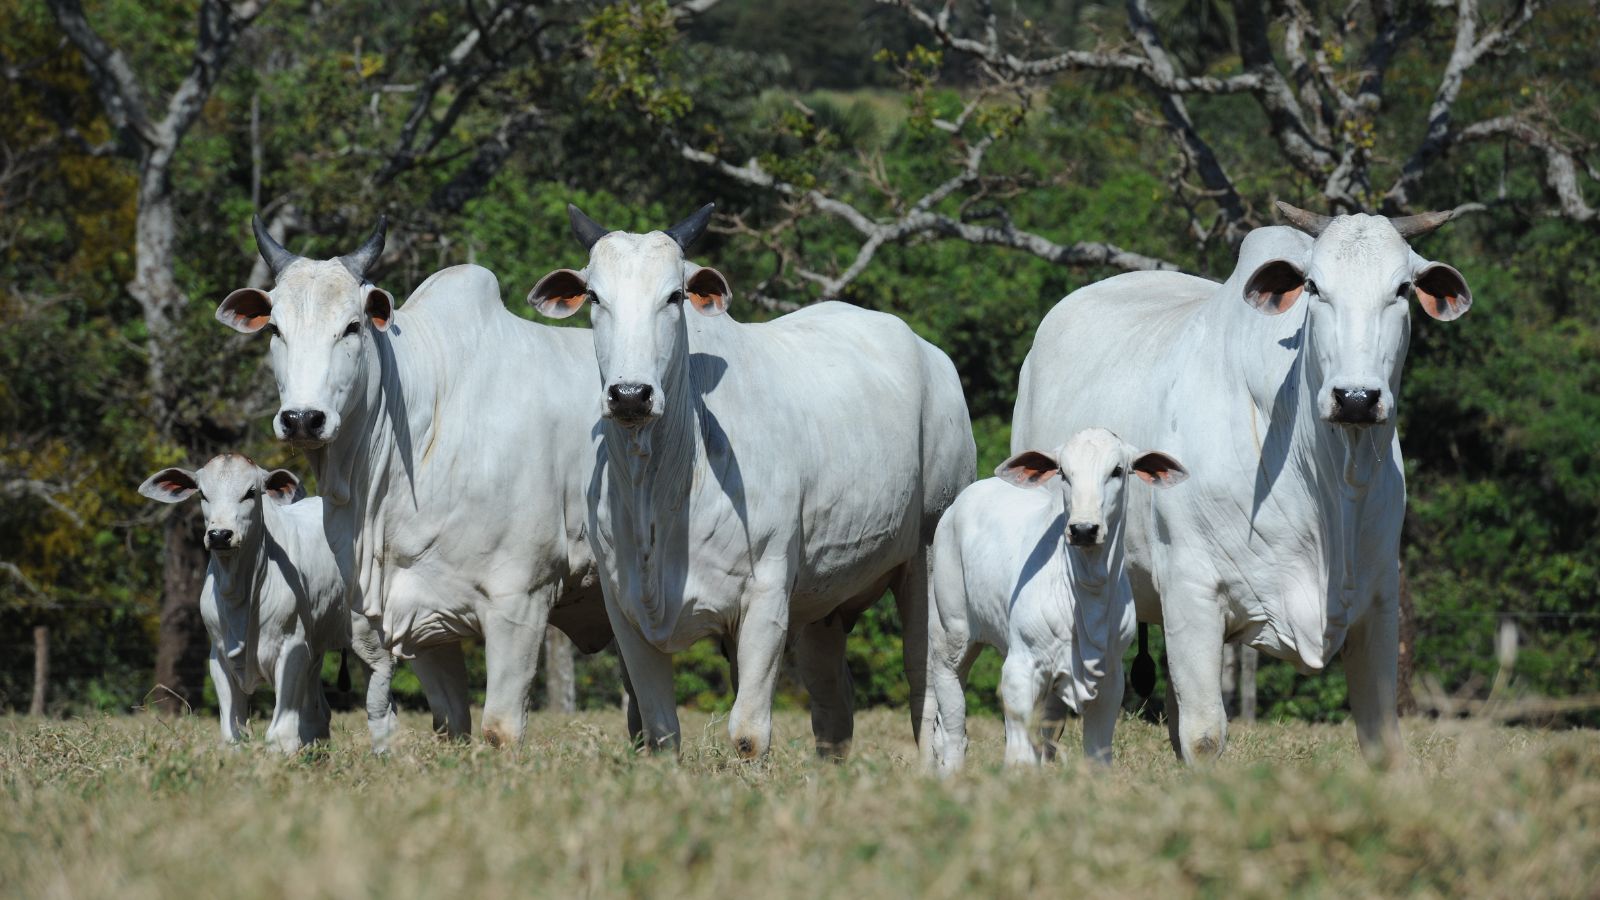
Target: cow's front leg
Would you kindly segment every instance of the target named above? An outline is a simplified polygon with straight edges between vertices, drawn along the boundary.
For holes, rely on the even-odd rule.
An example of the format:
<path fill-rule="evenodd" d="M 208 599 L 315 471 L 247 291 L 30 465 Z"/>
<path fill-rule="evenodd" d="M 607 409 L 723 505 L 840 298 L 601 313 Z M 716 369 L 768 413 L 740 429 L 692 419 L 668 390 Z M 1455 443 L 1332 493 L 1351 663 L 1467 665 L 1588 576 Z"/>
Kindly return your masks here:
<path fill-rule="evenodd" d="M 464 658 L 460 644 L 453 642 L 427 648 L 419 652 L 411 663 L 428 699 L 435 734 L 453 739 L 464 740 L 470 737 L 471 730 L 467 675 Z"/>
<path fill-rule="evenodd" d="M 1115 727 L 1120 716 L 1125 690 L 1123 667 L 1120 654 L 1115 656 L 1106 673 L 1099 681 L 1096 696 L 1082 704 L 1083 752 L 1086 759 L 1109 766 L 1113 759 L 1112 744 Z"/>
<path fill-rule="evenodd" d="M 1053 685 L 1044 694 L 1041 701 L 1040 710 L 1034 733 L 1035 737 L 1035 748 L 1041 762 L 1050 762 L 1056 758 L 1066 722 L 1071 710 L 1062 693 L 1059 685 Z"/>
<path fill-rule="evenodd" d="M 635 746 L 647 752 L 678 752 L 680 745 L 680 729 L 676 711 L 675 689 L 671 656 L 647 641 L 626 618 L 612 613 L 612 605 L 608 602 L 607 609 L 626 672 L 626 677 L 632 686 L 635 712 L 630 711 L 630 733 L 638 733 L 634 740 Z"/>
<path fill-rule="evenodd" d="M 229 744 L 237 743 L 243 736 L 246 719 L 246 708 L 247 696 L 233 678 L 225 662 L 219 659 L 217 651 L 213 648 L 208 659 L 208 667 L 218 701 L 222 739 Z"/>
<path fill-rule="evenodd" d="M 1005 763 L 1015 766 L 1038 766 L 1042 760 L 1042 753 L 1036 744 L 1033 726 L 1039 719 L 1040 700 L 1043 687 L 1034 660 L 1025 649 L 1015 648 L 1002 665 L 1000 689 L 1005 725 Z"/>
<path fill-rule="evenodd" d="M 482 717 L 483 739 L 493 747 L 520 741 L 526 725 L 528 707 L 550 610 L 555 600 L 554 587 L 535 591 L 525 604 L 518 599 L 527 620 L 519 621 L 507 615 L 508 597 L 495 599 L 482 617 L 487 669 L 487 687 Z"/>
<path fill-rule="evenodd" d="M 1223 751 L 1226 738 L 1226 715 L 1221 692 L 1221 663 L 1224 627 L 1223 615 L 1214 591 L 1176 588 L 1162 597 L 1171 703 L 1177 710 L 1177 750 L 1181 759 L 1190 764 L 1215 758 Z"/>
<path fill-rule="evenodd" d="M 1347 635 L 1342 655 L 1346 674 L 1350 704 L 1362 752 L 1373 767 L 1392 768 L 1405 764 L 1405 752 L 1399 729 L 1397 708 L 1398 624 L 1398 584 L 1391 590 L 1380 594 L 1365 616 L 1352 625 Z"/>
<path fill-rule="evenodd" d="M 753 588 L 755 594 L 745 611 L 736 636 L 736 661 L 739 683 L 729 721 L 729 732 L 738 755 L 744 759 L 754 759 L 766 754 L 771 738 L 771 704 L 787 638 L 789 607 L 788 586 L 780 587 Z"/>
<path fill-rule="evenodd" d="M 351 643 L 352 649 L 368 668 L 369 673 L 366 687 L 365 704 L 370 737 L 374 754 L 386 753 L 392 736 L 397 728 L 397 717 L 391 689 L 396 660 L 382 645 L 377 633 L 365 615 L 355 614 L 351 616 L 352 634 Z"/>
<path fill-rule="evenodd" d="M 315 738 L 315 705 L 309 693 L 310 672 L 313 662 L 320 664 L 320 659 L 313 660 L 309 647 L 302 641 L 291 641 L 284 645 L 278 655 L 274 672 L 274 712 L 265 737 L 268 745 L 282 753 L 295 753 Z M 317 683 L 320 689 L 320 672 Z"/>
<path fill-rule="evenodd" d="M 841 761 L 848 757 L 853 731 L 853 691 L 850 673 L 845 658 L 846 633 L 841 616 L 834 615 L 801 627 L 796 644 L 796 653 L 801 676 L 810 697 L 812 721 L 817 755 L 823 759 Z"/>

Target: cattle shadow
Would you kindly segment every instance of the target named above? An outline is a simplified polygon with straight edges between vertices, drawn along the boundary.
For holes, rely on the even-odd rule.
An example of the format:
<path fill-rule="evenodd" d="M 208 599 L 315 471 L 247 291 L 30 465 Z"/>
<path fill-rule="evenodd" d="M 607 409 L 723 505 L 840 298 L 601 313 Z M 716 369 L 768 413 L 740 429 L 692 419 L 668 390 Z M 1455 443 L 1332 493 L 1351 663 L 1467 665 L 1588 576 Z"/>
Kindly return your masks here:
<path fill-rule="evenodd" d="M 1277 341 L 1277 345 L 1296 353 L 1283 381 L 1275 393 L 1272 414 L 1266 435 L 1262 439 L 1252 501 L 1251 516 L 1252 527 L 1264 503 L 1288 461 L 1293 442 L 1295 421 L 1300 413 L 1300 383 L 1304 374 L 1306 324 L 1302 323 L 1293 334 Z"/>
<path fill-rule="evenodd" d="M 1062 512 L 1054 517 L 1031 550 L 1018 577 L 1008 602 L 1008 610 L 1012 609 L 1027 585 L 1038 575 L 1061 548 L 1065 530 L 1066 514 Z"/>

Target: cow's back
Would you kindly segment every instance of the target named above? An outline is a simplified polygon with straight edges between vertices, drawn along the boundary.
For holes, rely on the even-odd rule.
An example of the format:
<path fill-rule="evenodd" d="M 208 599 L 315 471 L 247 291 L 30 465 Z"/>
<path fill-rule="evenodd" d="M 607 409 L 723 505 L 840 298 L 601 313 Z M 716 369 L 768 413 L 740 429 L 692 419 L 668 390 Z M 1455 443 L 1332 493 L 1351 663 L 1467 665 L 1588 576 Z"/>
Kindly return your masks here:
<path fill-rule="evenodd" d="M 1185 345 L 1206 341 L 1204 317 L 1199 315 L 1218 290 L 1216 282 L 1173 272 L 1137 272 L 1116 276 L 1075 291 L 1055 306 L 1042 321 L 1021 371 L 1011 444 L 1012 452 L 1060 446 L 1073 434 L 1085 427 L 1105 427 L 1135 446 L 1152 447 L 1162 429 L 1161 400 L 1187 379 Z"/>

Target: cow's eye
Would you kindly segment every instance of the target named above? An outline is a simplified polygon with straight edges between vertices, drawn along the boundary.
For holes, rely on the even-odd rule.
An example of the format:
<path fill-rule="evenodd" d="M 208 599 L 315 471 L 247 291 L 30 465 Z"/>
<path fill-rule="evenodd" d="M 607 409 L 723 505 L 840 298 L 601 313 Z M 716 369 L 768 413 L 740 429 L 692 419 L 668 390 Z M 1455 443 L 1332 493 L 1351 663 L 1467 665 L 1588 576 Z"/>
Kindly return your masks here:
<path fill-rule="evenodd" d="M 593 290 L 586 292 L 585 297 L 587 301 L 595 306 L 602 306 L 600 299 L 596 293 Z"/>
<path fill-rule="evenodd" d="M 668 303 L 676 305 L 681 304 L 684 299 L 684 292 L 681 290 L 676 290 L 668 297 Z"/>
<path fill-rule="evenodd" d="M 281 333 L 278 327 L 273 323 L 269 322 L 265 327 L 265 329 L 270 336 L 277 337 L 281 336 Z"/>
<path fill-rule="evenodd" d="M 1121 478 L 1124 474 L 1124 468 L 1119 465 L 1114 468 L 1111 474 L 1111 478 Z"/>
<path fill-rule="evenodd" d="M 1397 287 L 1396 296 L 1402 298 L 1406 297 L 1409 293 L 1411 289 L 1411 284 L 1408 282 L 1403 282 Z"/>
<path fill-rule="evenodd" d="M 1311 295 L 1321 297 L 1321 292 L 1314 282 L 1309 279 L 1305 281 L 1304 286 L 1305 291 Z"/>
<path fill-rule="evenodd" d="M 242 499 L 247 501 L 253 499 L 257 492 L 255 487 L 250 487 L 245 493 Z"/>
<path fill-rule="evenodd" d="M 360 333 L 360 320 L 354 320 L 347 325 L 343 333 L 344 337 L 354 336 Z"/>

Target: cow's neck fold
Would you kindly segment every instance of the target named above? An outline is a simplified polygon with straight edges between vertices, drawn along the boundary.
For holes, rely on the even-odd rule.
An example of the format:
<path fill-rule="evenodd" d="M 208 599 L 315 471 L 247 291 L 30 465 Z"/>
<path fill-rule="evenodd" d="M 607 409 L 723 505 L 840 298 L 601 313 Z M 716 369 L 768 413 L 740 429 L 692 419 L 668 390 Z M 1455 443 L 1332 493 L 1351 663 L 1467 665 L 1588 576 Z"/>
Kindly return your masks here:
<path fill-rule="evenodd" d="M 356 403 L 345 412 L 338 437 L 309 454 L 324 499 L 324 522 L 343 575 L 350 586 L 351 609 L 375 617 L 383 609 L 380 550 L 386 545 L 380 512 L 395 480 L 390 476 L 398 446 L 410 443 L 409 425 L 404 414 L 404 387 L 395 345 L 388 333 L 376 332 L 365 348 L 364 385 L 356 385 Z M 405 479 L 405 491 L 410 489 L 409 479 Z M 404 442 L 398 429 L 405 429 Z"/>
<path fill-rule="evenodd" d="M 1058 605 L 1057 620 L 1071 623 L 1070 694 L 1068 699 L 1074 711 L 1081 712 L 1083 703 L 1096 697 L 1116 651 L 1125 604 L 1131 602 L 1131 592 L 1125 586 L 1123 527 L 1126 518 L 1125 510 L 1112 515 L 1105 542 L 1089 554 L 1072 547 L 1067 541 L 1064 527 L 1060 551 L 1064 560 L 1061 570 L 1061 583 L 1056 592 Z"/>
<path fill-rule="evenodd" d="M 638 622 L 648 638 L 662 640 L 669 632 L 680 601 L 665 582 L 662 549 L 685 523 L 697 462 L 703 453 L 699 437 L 700 409 L 691 383 L 685 334 L 684 352 L 675 354 L 662 381 L 665 407 L 664 416 L 643 426 L 627 427 L 607 419 L 605 445 L 611 482 L 609 499 L 621 519 L 614 523 L 612 539 L 622 553 L 620 578 L 637 577 Z"/>

